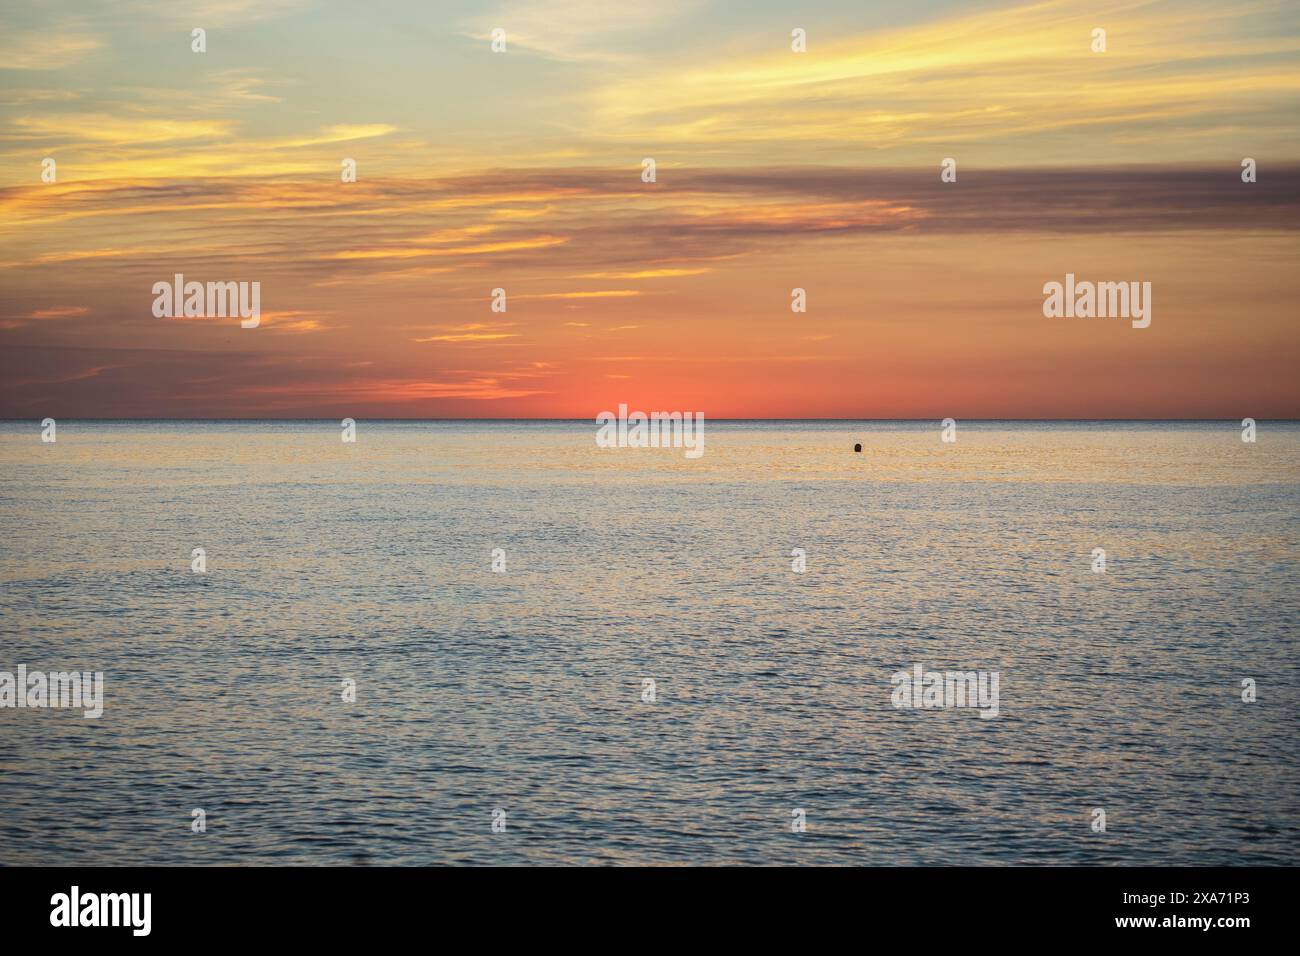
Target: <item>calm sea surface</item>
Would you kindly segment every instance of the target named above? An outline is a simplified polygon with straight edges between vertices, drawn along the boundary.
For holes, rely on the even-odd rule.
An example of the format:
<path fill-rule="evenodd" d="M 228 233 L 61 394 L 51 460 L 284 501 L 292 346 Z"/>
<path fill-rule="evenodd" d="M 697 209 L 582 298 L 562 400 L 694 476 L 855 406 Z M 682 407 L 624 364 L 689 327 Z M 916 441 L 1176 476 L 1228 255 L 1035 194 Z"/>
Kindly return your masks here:
<path fill-rule="evenodd" d="M 38 423 L 0 423 L 0 669 L 103 671 L 107 705 L 98 721 L 69 710 L 0 709 L 0 864 L 282 863 L 1269 864 L 1300 863 L 1300 665 L 1300 426 L 1261 422 L 1257 444 L 1242 443 L 1238 424 L 959 424 L 956 444 L 941 443 L 938 423 L 707 423 L 704 457 L 688 461 L 681 450 L 597 449 L 594 423 L 364 422 L 346 445 L 337 422 L 59 423 L 56 444 L 42 444 Z M 911 666 L 1000 672 L 1000 714 L 893 708 L 890 675 Z M 190 573 L 194 547 L 206 549 L 207 574 Z M 207 811 L 207 833 L 191 833 L 192 809 Z M 1256 680 L 1258 701 L 1242 703 L 1241 679 Z M 807 832 L 791 833 L 792 809 L 806 810 Z M 1096 547 L 1107 550 L 1107 574 L 1091 572 Z M 1106 810 L 1107 832 L 1090 829 L 1093 808 Z M 807 572 L 792 572 L 794 548 L 806 550 Z M 343 679 L 356 680 L 356 703 L 341 700 Z M 494 548 L 505 550 L 506 573 L 491 572 Z M 506 810 L 506 832 L 491 831 L 496 808 Z M 656 701 L 642 702 L 644 678 L 655 680 Z"/>

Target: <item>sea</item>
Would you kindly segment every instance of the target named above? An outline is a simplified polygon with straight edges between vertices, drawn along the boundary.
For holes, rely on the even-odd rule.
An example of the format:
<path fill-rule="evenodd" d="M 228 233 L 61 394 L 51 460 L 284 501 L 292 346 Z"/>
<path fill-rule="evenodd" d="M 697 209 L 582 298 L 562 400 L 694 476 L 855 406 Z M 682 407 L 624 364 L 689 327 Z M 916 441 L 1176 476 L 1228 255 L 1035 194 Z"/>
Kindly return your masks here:
<path fill-rule="evenodd" d="M 0 865 L 579 865 L 1294 865 L 1300 861 L 1300 664 L 1300 423 L 1260 421 L 1249 443 L 1240 422 L 957 422 L 948 442 L 938 421 L 707 421 L 700 458 L 677 448 L 598 448 L 594 421 L 358 421 L 350 443 L 339 421 L 63 421 L 45 442 L 40 421 L 0 422 L 0 671 L 102 673 L 102 716 L 71 707 L 0 706 Z M 997 716 L 971 706 L 899 706 L 897 674 L 997 674 Z"/>

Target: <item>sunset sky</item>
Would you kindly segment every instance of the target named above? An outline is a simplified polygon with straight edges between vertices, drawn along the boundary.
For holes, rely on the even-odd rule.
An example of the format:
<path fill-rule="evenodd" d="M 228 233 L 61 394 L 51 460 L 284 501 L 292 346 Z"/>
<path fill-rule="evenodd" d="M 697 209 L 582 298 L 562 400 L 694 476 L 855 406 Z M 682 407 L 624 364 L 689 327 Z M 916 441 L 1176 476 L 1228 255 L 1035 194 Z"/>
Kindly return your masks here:
<path fill-rule="evenodd" d="M 977 418 L 1299 418 L 1300 398 L 1300 3 L 1286 2 L 707 2 L 355 3 L 300 0 L 134 0 L 56 3 L 17 0 L 0 11 L 0 417 L 592 417 L 619 404 L 724 417 Z M 1044 319 L 1042 286 L 1069 273 L 1088 280 L 1151 282 L 1152 326 L 1136 330 L 1124 319 Z M 262 326 L 242 330 L 237 318 L 155 318 L 151 286 L 178 273 L 188 280 L 261 282 Z M 807 289 L 808 312 L 791 313 L 792 288 Z M 1258 161 L 1258 183 L 1241 182 L 1243 157 Z M 191 52 L 192 28 L 206 29 L 207 53 Z M 944 158 L 957 160 L 957 182 L 939 181 Z M 343 159 L 356 159 L 358 182 L 341 182 Z M 806 30 L 807 53 L 791 51 L 792 29 Z M 641 182 L 645 157 L 657 161 L 657 182 Z M 57 161 L 57 182 L 41 181 L 44 158 Z M 1093 28 L 1106 30 L 1106 52 L 1091 51 Z M 506 289 L 507 312 L 490 310 L 496 287 Z M 490 49 L 495 27 L 506 30 L 506 53 Z"/>

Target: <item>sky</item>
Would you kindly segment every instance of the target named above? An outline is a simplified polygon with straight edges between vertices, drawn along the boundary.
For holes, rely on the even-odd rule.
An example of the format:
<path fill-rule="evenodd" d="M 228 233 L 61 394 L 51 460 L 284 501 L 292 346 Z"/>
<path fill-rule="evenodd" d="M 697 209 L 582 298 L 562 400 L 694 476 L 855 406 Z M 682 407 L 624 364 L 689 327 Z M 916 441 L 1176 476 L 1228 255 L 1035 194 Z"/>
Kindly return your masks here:
<path fill-rule="evenodd" d="M 709 418 L 1300 418 L 1300 3 L 1288 2 L 709 2 L 351 3 L 321 0 L 138 0 L 10 3 L 0 11 L 0 418 L 590 417 L 618 407 L 702 412 Z M 1125 319 L 1044 317 L 1044 284 L 1077 280 L 1151 283 L 1151 326 L 1138 329 Z M 153 286 L 181 273 L 188 282 L 260 282 L 261 324 L 243 329 L 237 317 L 156 317 Z M 1257 182 L 1242 182 L 1243 159 L 1255 160 Z M 791 311 L 793 289 L 805 290 L 806 312 Z M 206 52 L 192 50 L 194 28 L 206 30 Z"/>

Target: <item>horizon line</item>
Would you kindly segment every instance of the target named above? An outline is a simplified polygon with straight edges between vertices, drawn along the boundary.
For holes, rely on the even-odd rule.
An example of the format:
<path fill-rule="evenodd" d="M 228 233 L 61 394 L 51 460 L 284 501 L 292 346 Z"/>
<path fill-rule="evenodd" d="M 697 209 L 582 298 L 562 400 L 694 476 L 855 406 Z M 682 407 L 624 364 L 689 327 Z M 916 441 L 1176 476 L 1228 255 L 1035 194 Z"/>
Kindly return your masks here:
<path fill-rule="evenodd" d="M 1245 420 L 1237 418 L 1074 418 L 1070 417 L 1020 418 L 959 418 L 948 416 L 959 422 L 1010 423 L 1095 423 L 1106 424 L 1159 423 L 1235 423 Z M 105 417 L 65 416 L 63 421 L 100 422 L 191 422 L 195 423 L 248 422 L 334 422 L 340 420 L 336 416 L 320 417 L 251 417 L 237 418 L 187 417 Z M 596 416 L 586 418 L 560 417 L 365 417 L 355 420 L 375 422 L 490 422 L 509 423 L 518 422 L 597 423 Z M 789 418 L 769 417 L 730 417 L 705 419 L 716 422 L 778 422 L 915 423 L 939 421 L 944 419 L 928 416 L 908 418 L 874 418 L 816 417 Z M 1300 423 L 1300 418 L 1259 418 L 1255 422 Z M 33 418 L 0 417 L 0 423 L 25 423 L 41 420 Z"/>

